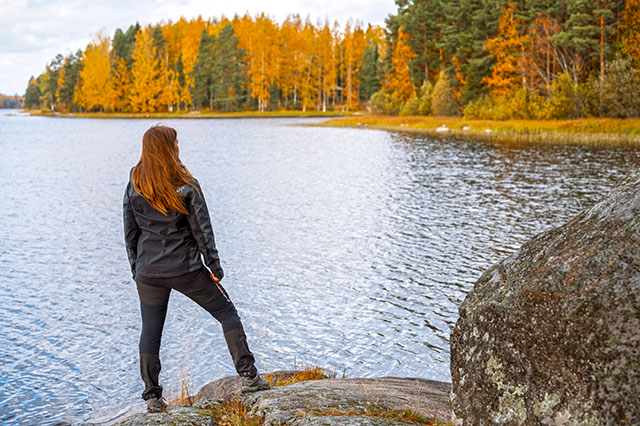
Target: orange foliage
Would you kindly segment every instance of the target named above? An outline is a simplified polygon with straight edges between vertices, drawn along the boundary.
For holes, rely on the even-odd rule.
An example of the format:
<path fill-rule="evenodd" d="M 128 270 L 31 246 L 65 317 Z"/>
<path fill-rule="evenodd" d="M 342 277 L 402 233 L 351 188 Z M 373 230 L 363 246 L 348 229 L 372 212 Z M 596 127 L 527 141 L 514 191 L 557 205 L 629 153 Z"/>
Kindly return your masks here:
<path fill-rule="evenodd" d="M 131 70 L 132 79 L 131 82 L 131 89 L 129 93 L 129 100 L 134 112 L 157 112 L 164 103 L 163 94 L 165 88 L 163 76 L 158 59 L 156 58 L 157 52 L 151 36 L 151 28 L 147 27 L 139 31 L 136 35 L 136 39 L 135 46 L 132 53 L 133 64 Z"/>
<path fill-rule="evenodd" d="M 114 96 L 111 78 L 110 79 L 111 67 L 109 54 L 110 48 L 110 38 L 106 35 L 102 33 L 98 33 L 87 47 L 84 53 L 83 63 L 83 67 L 80 73 L 80 82 L 79 89 L 75 93 L 75 100 L 81 107 L 87 110 L 100 109 L 109 111 L 113 109 L 114 103 Z"/>
<path fill-rule="evenodd" d="M 386 80 L 384 85 L 384 89 L 392 92 L 391 97 L 400 102 L 404 102 L 413 96 L 415 92 L 413 83 L 410 75 L 409 64 L 412 59 L 416 57 L 415 52 L 406 43 L 409 37 L 400 27 L 398 30 L 398 39 L 392 53 L 392 65 L 393 69 L 391 73 L 386 76 Z"/>
<path fill-rule="evenodd" d="M 509 2 L 506 8 L 503 9 L 499 24 L 499 34 L 495 37 L 488 40 L 486 46 L 491 55 L 495 58 L 496 62 L 493 68 L 491 76 L 484 79 L 493 94 L 500 95 L 504 95 L 510 92 L 520 84 L 525 85 L 523 79 L 523 69 L 522 54 L 528 40 L 527 36 L 520 35 L 518 28 L 521 24 L 520 20 L 514 15 L 515 9 L 515 3 Z"/>
<path fill-rule="evenodd" d="M 136 35 L 130 63 L 111 54 L 109 37 L 99 34 L 87 47 L 83 55 L 79 82 L 74 93 L 74 102 L 84 110 L 144 112 L 172 111 L 193 107 L 195 83 L 194 68 L 197 62 L 202 31 L 216 35 L 228 23 L 233 26 L 238 42 L 238 48 L 245 50 L 246 84 L 249 96 L 255 100 L 259 111 L 266 111 L 275 102 L 271 99 L 274 93 L 279 93 L 280 108 L 326 111 L 343 101 L 345 109 L 351 110 L 359 108 L 359 75 L 363 53 L 367 42 L 373 41 L 383 56 L 385 40 L 383 28 L 370 25 L 365 32 L 360 25 L 349 22 L 342 30 L 337 22 L 332 25 L 327 21 L 313 24 L 297 15 L 291 15 L 280 25 L 271 17 L 263 13 L 254 17 L 247 14 L 230 20 L 225 17 L 205 21 L 200 17 L 189 20 L 182 18 L 175 22 L 158 23 L 164 42 L 161 52 L 154 42 L 152 26 L 141 28 Z M 63 82 L 64 72 L 62 68 L 58 77 L 58 87 Z M 400 42 L 399 51 L 406 54 L 408 47 Z M 398 68 L 400 80 L 404 71 Z"/>
<path fill-rule="evenodd" d="M 626 0 L 625 10 L 622 17 L 623 25 L 622 24 L 623 35 L 622 39 L 623 45 L 623 50 L 629 55 L 636 66 L 640 66 L 640 0 Z"/>
<path fill-rule="evenodd" d="M 366 45 L 366 40 L 365 33 L 357 23 L 352 29 L 351 22 L 347 22 L 342 41 L 344 56 L 342 67 L 344 74 L 345 85 L 344 90 L 345 106 L 347 110 L 356 109 L 359 103 L 359 80 L 358 76 L 360 69 L 361 61 Z"/>

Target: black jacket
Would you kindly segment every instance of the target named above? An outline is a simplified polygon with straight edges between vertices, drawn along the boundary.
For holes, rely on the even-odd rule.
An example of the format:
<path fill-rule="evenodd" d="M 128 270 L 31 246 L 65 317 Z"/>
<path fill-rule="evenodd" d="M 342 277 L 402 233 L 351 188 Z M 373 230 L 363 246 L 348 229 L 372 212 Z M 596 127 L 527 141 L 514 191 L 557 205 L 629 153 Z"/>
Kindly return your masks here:
<path fill-rule="evenodd" d="M 188 215 L 169 211 L 166 216 L 151 206 L 133 187 L 130 177 L 124 196 L 123 204 L 125 241 L 132 274 L 147 277 L 159 278 L 180 276 L 203 268 L 201 254 L 206 265 L 217 278 L 222 279 L 223 275 L 215 242 L 209 214 L 203 194 L 198 182 L 194 180 L 195 189 L 188 184 L 176 188 L 184 200 Z"/>

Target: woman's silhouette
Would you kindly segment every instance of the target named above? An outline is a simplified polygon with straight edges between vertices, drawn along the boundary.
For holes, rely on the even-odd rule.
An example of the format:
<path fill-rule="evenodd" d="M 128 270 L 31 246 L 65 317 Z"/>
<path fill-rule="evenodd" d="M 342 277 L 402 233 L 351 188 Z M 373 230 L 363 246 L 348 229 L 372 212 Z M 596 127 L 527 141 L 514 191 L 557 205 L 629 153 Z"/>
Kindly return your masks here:
<path fill-rule="evenodd" d="M 123 202 L 125 241 L 132 274 L 137 286 L 142 316 L 142 329 L 139 345 L 141 375 L 145 386 L 142 396 L 149 412 L 162 411 L 166 408 L 158 378 L 161 367 L 159 356 L 161 337 L 171 290 L 175 289 L 195 301 L 221 323 L 227 345 L 237 372 L 242 378 L 242 392 L 252 392 L 270 388 L 269 384 L 257 373 L 254 357 L 248 346 L 242 324 L 235 307 L 220 282 L 224 275 L 216 247 L 208 210 L 200 185 L 179 159 L 177 132 L 171 127 L 156 125 L 147 130 L 143 136 L 141 158 L 131 171 Z"/>

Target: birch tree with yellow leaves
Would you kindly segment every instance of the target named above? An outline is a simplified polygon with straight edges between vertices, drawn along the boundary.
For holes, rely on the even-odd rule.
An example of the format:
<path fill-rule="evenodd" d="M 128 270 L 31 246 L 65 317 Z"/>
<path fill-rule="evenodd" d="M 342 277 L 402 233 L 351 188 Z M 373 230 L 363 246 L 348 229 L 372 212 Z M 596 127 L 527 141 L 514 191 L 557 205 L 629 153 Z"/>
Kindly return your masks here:
<path fill-rule="evenodd" d="M 132 54 L 133 64 L 131 70 L 131 88 L 129 92 L 129 101 L 134 112 L 154 112 L 159 110 L 162 106 L 162 95 L 165 88 L 162 83 L 160 65 L 156 55 L 157 53 L 151 35 L 151 27 L 146 27 L 138 32 L 135 37 L 136 41 Z"/>
<path fill-rule="evenodd" d="M 111 77 L 110 40 L 109 36 L 102 33 L 98 33 L 87 47 L 83 56 L 83 67 L 80 73 L 80 83 L 74 97 L 78 104 L 85 110 L 90 111 L 94 110 L 107 111 L 112 111 L 114 108 L 114 101 L 115 99 Z"/>

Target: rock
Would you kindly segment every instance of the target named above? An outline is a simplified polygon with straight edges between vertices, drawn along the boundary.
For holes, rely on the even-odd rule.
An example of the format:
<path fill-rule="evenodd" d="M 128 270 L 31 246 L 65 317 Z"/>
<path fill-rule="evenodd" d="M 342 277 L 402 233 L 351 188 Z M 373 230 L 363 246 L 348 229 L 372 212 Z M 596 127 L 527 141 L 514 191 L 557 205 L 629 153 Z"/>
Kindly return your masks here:
<path fill-rule="evenodd" d="M 193 403 L 197 404 L 208 400 L 227 399 L 238 393 L 241 386 L 241 380 L 239 376 L 232 376 L 213 381 L 203 386 L 193 398 Z M 284 370 L 268 373 L 276 380 L 283 380 L 300 372 L 299 371 L 293 370 Z"/>
<path fill-rule="evenodd" d="M 451 130 L 444 124 L 434 130 L 437 132 L 450 132 Z"/>
<path fill-rule="evenodd" d="M 421 379 L 391 378 L 378 379 L 330 379 L 302 382 L 249 395 L 243 399 L 249 412 L 264 417 L 266 425 L 318 425 L 323 424 L 334 425 L 373 425 L 406 424 L 400 420 L 390 421 L 368 415 L 374 409 L 399 410 L 409 409 L 428 419 L 450 420 L 450 412 L 448 406 L 449 384 Z"/>
<path fill-rule="evenodd" d="M 488 269 L 480 278 L 459 308 L 459 319 L 451 335 L 452 406 L 457 424 L 534 425 L 601 425 L 640 424 L 640 173 L 619 184 L 610 195 L 566 224 L 538 235 L 521 247 L 517 252 Z"/>
<path fill-rule="evenodd" d="M 427 420 L 449 420 L 448 397 L 451 390 L 450 384 L 422 379 L 398 378 L 387 377 L 378 379 L 329 379 L 300 382 L 286 386 L 281 386 L 241 397 L 249 415 L 264 417 L 264 425 L 313 426 L 327 425 L 331 426 L 364 425 L 384 426 L 415 424 L 409 421 L 405 422 L 401 412 L 408 409 Z M 224 401 L 240 397 L 236 390 L 236 378 L 225 378 L 210 383 L 200 390 L 197 403 L 192 407 L 170 406 L 167 413 L 151 414 L 142 413 L 128 417 L 119 424 L 130 426 L 145 426 L 170 424 L 191 425 L 216 425 L 216 411 L 225 410 Z M 286 378 L 296 371 L 280 371 L 273 374 Z M 218 386 L 222 388 L 218 391 L 213 391 Z M 206 395 L 216 395 L 210 399 Z"/>
<path fill-rule="evenodd" d="M 117 424 L 124 426 L 145 426 L 168 425 L 197 426 L 217 426 L 218 423 L 210 411 L 193 407 L 181 406 L 170 406 L 166 413 L 156 413 L 152 414 L 144 413 L 136 414 L 128 418 Z"/>
<path fill-rule="evenodd" d="M 462 129 L 463 132 L 466 132 L 471 130 L 471 127 L 469 126 L 463 126 Z"/>
<path fill-rule="evenodd" d="M 485 129 L 484 132 L 487 133 L 492 133 L 495 131 L 492 129 Z"/>

